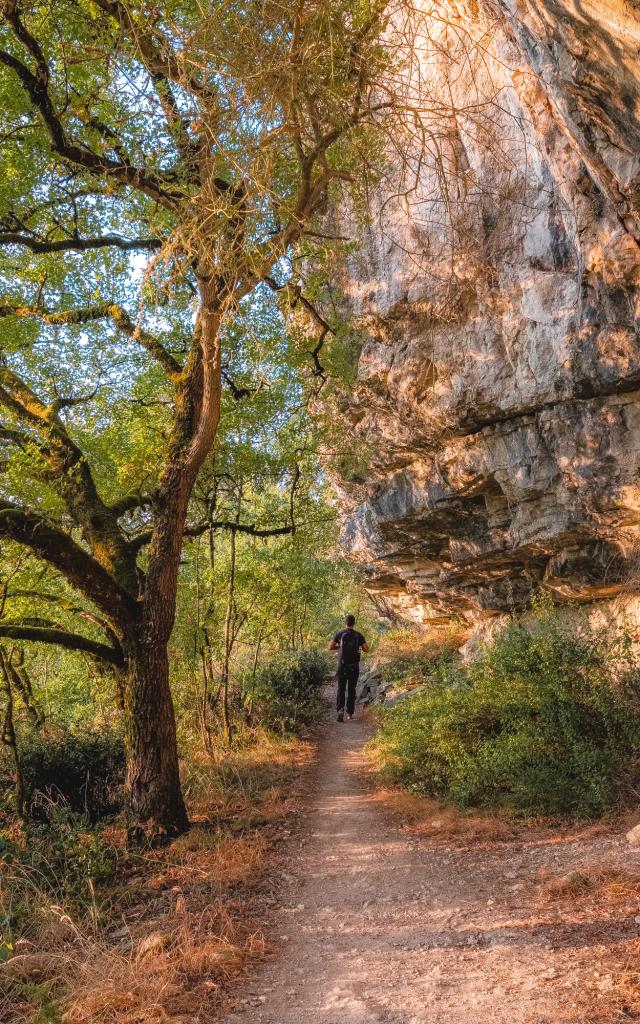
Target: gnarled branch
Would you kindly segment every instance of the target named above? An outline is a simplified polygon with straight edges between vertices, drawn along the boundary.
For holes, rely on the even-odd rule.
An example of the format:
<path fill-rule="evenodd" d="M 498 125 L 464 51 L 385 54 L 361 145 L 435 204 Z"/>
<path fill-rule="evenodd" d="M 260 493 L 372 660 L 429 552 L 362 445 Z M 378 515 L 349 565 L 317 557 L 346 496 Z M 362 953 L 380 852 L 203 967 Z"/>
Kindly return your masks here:
<path fill-rule="evenodd" d="M 165 208 L 173 211 L 184 194 L 172 188 L 167 180 L 149 169 L 135 166 L 127 159 L 114 159 L 97 153 L 86 146 L 79 146 L 68 138 L 60 115 L 54 105 L 49 90 L 49 68 L 39 44 L 25 28 L 19 17 L 16 3 L 9 2 L 3 6 L 2 17 L 35 61 L 37 69 L 36 74 L 22 61 L 8 51 L 0 50 L 0 63 L 14 72 L 33 106 L 38 111 L 47 130 L 53 150 L 67 163 L 103 177 L 107 176 L 137 189 L 156 201 Z"/>
<path fill-rule="evenodd" d="M 0 245 L 17 245 L 27 248 L 36 254 L 42 254 L 62 252 L 82 252 L 104 248 L 115 248 L 126 251 L 147 250 L 151 251 L 161 248 L 162 240 L 151 238 L 125 239 L 115 235 L 105 235 L 92 238 L 84 238 L 72 237 L 63 239 L 49 240 L 33 234 L 17 231 L 0 231 Z"/>
<path fill-rule="evenodd" d="M 43 516 L 6 501 L 0 501 L 0 536 L 13 540 L 29 548 L 42 559 L 59 570 L 71 585 L 82 593 L 106 615 L 108 621 L 118 627 L 129 628 L 137 615 L 136 602 L 98 561 L 66 533 Z"/>
<path fill-rule="evenodd" d="M 108 624 L 100 617 L 76 604 L 63 596 L 45 592 L 18 589 L 18 590 L 8 590 L 6 595 L 7 599 L 22 598 L 27 598 L 31 600 L 40 600 L 45 602 L 54 604 L 71 614 L 77 615 L 96 625 L 106 632 L 111 634 Z"/>
<path fill-rule="evenodd" d="M 159 76 L 174 83 L 193 95 L 213 97 L 214 93 L 208 85 L 202 83 L 181 64 L 176 57 L 172 44 L 158 29 L 149 25 L 142 26 L 137 23 L 134 16 L 127 6 L 119 0 L 96 0 L 96 4 L 115 21 L 135 46 L 142 62 L 154 80 Z"/>
<path fill-rule="evenodd" d="M 327 335 L 331 334 L 335 336 L 336 332 L 329 322 L 325 319 L 314 305 L 303 293 L 300 285 L 280 284 L 269 275 L 264 279 L 268 286 L 276 293 L 286 292 L 289 303 L 293 310 L 300 303 L 320 328 L 320 333 L 313 348 L 309 353 L 313 359 L 314 365 L 313 375 L 321 378 L 323 382 L 326 381 L 326 371 L 320 360 L 320 353 L 324 345 Z"/>
<path fill-rule="evenodd" d="M 208 520 L 185 528 L 182 536 L 192 538 L 200 536 L 211 529 L 215 530 L 222 529 L 232 532 L 241 533 L 260 538 L 267 538 L 294 534 L 299 527 L 295 524 L 272 528 L 261 528 L 253 524 L 246 524 L 233 521 L 212 521 Z M 131 543 L 135 549 L 139 549 L 150 543 L 153 531 L 149 530 L 140 533 L 133 537 Z"/>
<path fill-rule="evenodd" d="M 152 355 L 172 379 L 181 373 L 182 369 L 180 364 L 154 335 L 136 325 L 124 308 L 116 303 L 105 302 L 94 306 L 79 307 L 68 310 L 52 310 L 28 304 L 0 304 L 0 317 L 14 316 L 24 318 L 37 318 L 50 325 L 60 326 L 65 325 L 71 326 L 93 322 L 109 318 L 121 332 L 136 341 Z"/>
<path fill-rule="evenodd" d="M 72 633 L 61 628 L 35 626 L 15 624 L 0 623 L 0 637 L 18 640 L 51 644 L 67 649 L 85 653 L 108 663 L 116 667 L 123 667 L 124 663 L 122 652 L 115 648 L 90 639 L 79 634 Z"/>

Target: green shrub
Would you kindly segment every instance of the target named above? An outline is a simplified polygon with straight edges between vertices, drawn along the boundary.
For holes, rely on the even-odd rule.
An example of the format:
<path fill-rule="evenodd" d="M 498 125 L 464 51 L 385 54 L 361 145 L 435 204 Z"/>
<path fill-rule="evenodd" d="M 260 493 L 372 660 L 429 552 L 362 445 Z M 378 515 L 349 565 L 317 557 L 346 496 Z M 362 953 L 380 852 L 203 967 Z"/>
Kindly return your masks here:
<path fill-rule="evenodd" d="M 294 732 L 314 721 L 321 712 L 320 688 L 330 668 L 329 658 L 323 653 L 315 650 L 287 651 L 275 655 L 259 667 L 255 677 L 246 687 L 247 699 L 251 701 L 254 713 L 265 727 L 284 732 Z"/>
<path fill-rule="evenodd" d="M 382 713 L 377 745 L 382 766 L 397 780 L 415 790 L 465 806 L 495 807 L 504 806 L 526 813 L 598 815 L 611 805 L 634 775 L 640 732 L 640 676 L 632 664 L 628 638 L 608 639 L 589 630 L 564 627 L 549 607 L 539 605 L 533 622 L 528 629 L 511 622 L 472 664 L 465 668 L 442 665 L 439 674 L 422 693 Z"/>
<path fill-rule="evenodd" d="M 74 918 L 91 919 L 96 923 L 99 907 L 95 885 L 113 877 L 120 852 L 98 829 L 91 826 L 86 817 L 61 804 L 52 804 L 48 822 L 27 822 L 19 829 L 0 830 L 0 961 L 2 957 L 2 946 L 9 947 L 20 937 L 35 938 L 43 925 L 52 915 L 69 914 Z"/>
<path fill-rule="evenodd" d="M 441 663 L 455 661 L 458 649 L 466 638 L 466 632 L 454 626 L 449 628 L 433 629 L 426 634 L 408 628 L 390 630 L 381 638 L 376 651 L 377 660 L 381 664 L 385 681 L 392 683 L 394 689 L 412 688 L 424 682 L 424 676 L 430 676 L 439 669 Z"/>
<path fill-rule="evenodd" d="M 33 734 L 25 736 L 20 745 L 20 753 L 27 803 L 33 816 L 37 818 L 49 818 L 52 804 L 63 803 L 73 811 L 85 815 L 93 822 L 117 812 L 122 804 L 122 791 L 125 769 L 125 751 L 122 739 L 112 733 L 77 733 L 66 732 L 54 734 Z"/>

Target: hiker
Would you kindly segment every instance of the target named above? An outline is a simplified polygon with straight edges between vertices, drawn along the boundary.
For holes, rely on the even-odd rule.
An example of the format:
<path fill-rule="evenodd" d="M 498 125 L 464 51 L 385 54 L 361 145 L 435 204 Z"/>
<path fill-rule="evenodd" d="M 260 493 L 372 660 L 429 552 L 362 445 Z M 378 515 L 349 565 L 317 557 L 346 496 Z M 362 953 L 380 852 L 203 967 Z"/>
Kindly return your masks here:
<path fill-rule="evenodd" d="M 359 674 L 360 651 L 368 652 L 369 648 L 363 635 L 355 630 L 356 618 L 350 613 L 346 618 L 346 628 L 336 633 L 330 643 L 328 649 L 340 651 L 338 662 L 337 677 L 337 721 L 344 722 L 345 696 L 346 690 L 346 708 L 348 721 L 353 718 L 355 707 L 356 686 Z"/>

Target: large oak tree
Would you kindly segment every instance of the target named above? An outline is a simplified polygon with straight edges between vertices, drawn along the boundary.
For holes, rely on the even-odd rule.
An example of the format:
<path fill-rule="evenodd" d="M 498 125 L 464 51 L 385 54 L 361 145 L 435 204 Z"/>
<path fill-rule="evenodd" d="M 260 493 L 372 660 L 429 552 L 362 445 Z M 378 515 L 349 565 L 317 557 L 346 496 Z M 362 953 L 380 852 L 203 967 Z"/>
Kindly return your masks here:
<path fill-rule="evenodd" d="M 1 0 L 0 47 L 0 319 L 0 537 L 23 546 L 58 571 L 91 608 L 91 629 L 72 630 L 50 617 L 0 623 L 0 637 L 57 644 L 86 652 L 111 666 L 120 677 L 127 723 L 129 796 L 136 817 L 177 833 L 187 825 L 180 783 L 167 650 L 175 615 L 179 565 L 194 484 L 215 443 L 224 380 L 237 389 L 225 370 L 232 355 L 234 317 L 256 289 L 270 288 L 308 315 L 313 366 L 320 373 L 319 353 L 329 328 L 301 287 L 298 259 L 326 243 L 326 209 L 360 184 L 384 133 L 407 101 L 389 86 L 402 48 L 388 24 L 401 5 L 377 0 L 160 0 L 35 0 Z M 117 391 L 135 396 L 145 428 L 156 431 L 157 449 L 128 473 L 113 469 L 132 440 L 106 405 Z M 108 459 L 95 440 L 109 436 L 112 452 Z M 415 112 L 416 119 L 443 115 L 443 109 Z"/>

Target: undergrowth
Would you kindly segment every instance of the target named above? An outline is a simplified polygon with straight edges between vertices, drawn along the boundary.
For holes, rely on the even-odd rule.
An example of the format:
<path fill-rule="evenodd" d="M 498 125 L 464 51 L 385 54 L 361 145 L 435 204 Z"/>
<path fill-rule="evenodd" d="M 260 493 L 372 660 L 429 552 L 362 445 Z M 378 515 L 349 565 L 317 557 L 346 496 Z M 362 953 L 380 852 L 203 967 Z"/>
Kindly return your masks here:
<path fill-rule="evenodd" d="M 382 666 L 385 681 L 392 683 L 394 689 L 408 689 L 421 685 L 440 662 L 452 663 L 455 659 L 457 650 L 464 641 L 466 635 L 464 629 L 453 626 L 447 626 L 439 629 L 431 629 L 428 633 L 420 634 L 409 628 L 389 630 L 380 640 L 376 649 L 376 659 Z"/>
<path fill-rule="evenodd" d="M 114 814 L 122 808 L 122 789 L 125 772 L 125 752 L 123 739 L 117 732 L 104 729 L 99 733 L 88 728 L 84 731 L 48 727 L 39 732 L 24 732 L 20 737 L 20 761 L 26 801 L 30 816 L 38 820 L 47 820 L 51 811 L 59 803 L 94 822 Z M 6 758 L 0 765 L 0 786 L 6 793 L 11 785 L 10 770 Z"/>
<path fill-rule="evenodd" d="M 312 748 L 304 740 L 256 726 L 229 750 L 216 745 L 213 753 L 193 748 L 185 762 L 184 785 L 192 823 L 191 831 L 163 849 L 128 849 L 126 828 L 117 819 L 96 824 L 61 801 L 49 803 L 45 821 L 9 824 L 0 834 L 0 1017 L 3 1024 L 149 1024 L 191 1020 L 214 1014 L 233 975 L 269 951 L 260 930 L 260 910 L 252 891 L 275 859 L 271 838 L 287 827 L 287 818 L 296 801 L 296 782 Z"/>
<path fill-rule="evenodd" d="M 417 695 L 381 713 L 379 733 L 375 745 L 381 769 L 392 779 L 420 793 L 464 807 L 508 808 L 517 812 L 587 816 L 600 815 L 624 793 L 637 776 L 637 752 L 640 739 L 640 675 L 634 665 L 630 638 L 623 631 L 616 637 L 589 629 L 564 626 L 547 603 L 538 603 L 532 622 L 526 627 L 511 621 L 468 667 L 445 660 L 430 675 L 427 687 Z"/>
<path fill-rule="evenodd" d="M 260 666 L 255 674 L 245 681 L 245 699 L 251 708 L 252 717 L 257 717 L 264 726 L 282 733 L 298 731 L 308 726 L 320 716 L 323 707 L 320 697 L 320 688 L 330 669 L 330 663 L 326 653 L 313 650 L 280 652 Z"/>

